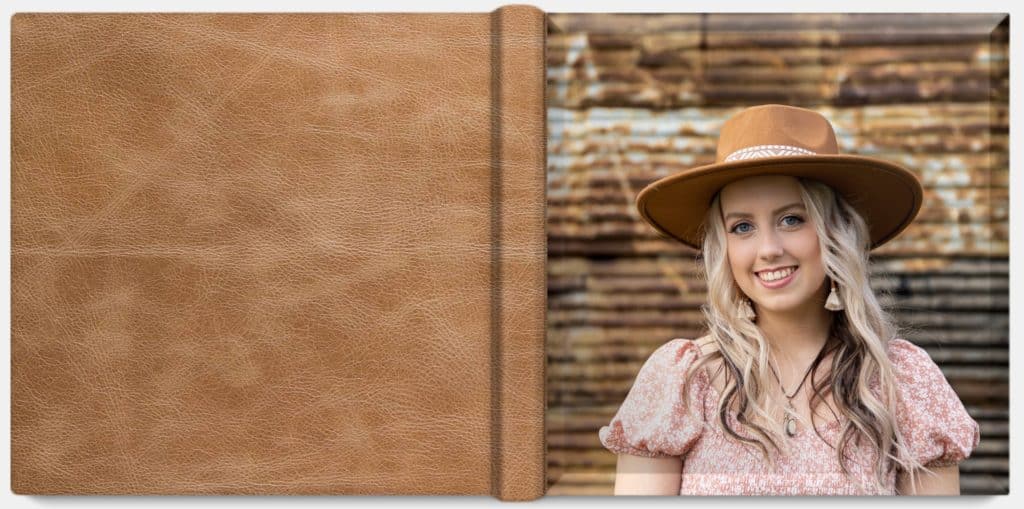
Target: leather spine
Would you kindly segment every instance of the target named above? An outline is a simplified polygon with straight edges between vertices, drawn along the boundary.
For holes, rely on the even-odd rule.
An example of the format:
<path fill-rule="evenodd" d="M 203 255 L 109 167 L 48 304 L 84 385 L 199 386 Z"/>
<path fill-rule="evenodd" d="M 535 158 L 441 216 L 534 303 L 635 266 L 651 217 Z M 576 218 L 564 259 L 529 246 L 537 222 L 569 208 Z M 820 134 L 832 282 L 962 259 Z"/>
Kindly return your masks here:
<path fill-rule="evenodd" d="M 501 500 L 530 500 L 543 496 L 546 484 L 545 405 L 546 217 L 546 134 L 545 81 L 546 15 L 535 7 L 515 5 L 502 7 L 492 12 L 492 168 L 494 201 L 492 231 L 496 232 L 494 275 L 495 314 L 492 318 L 492 356 L 495 360 L 492 396 L 494 450 L 492 464 L 492 493 Z"/>

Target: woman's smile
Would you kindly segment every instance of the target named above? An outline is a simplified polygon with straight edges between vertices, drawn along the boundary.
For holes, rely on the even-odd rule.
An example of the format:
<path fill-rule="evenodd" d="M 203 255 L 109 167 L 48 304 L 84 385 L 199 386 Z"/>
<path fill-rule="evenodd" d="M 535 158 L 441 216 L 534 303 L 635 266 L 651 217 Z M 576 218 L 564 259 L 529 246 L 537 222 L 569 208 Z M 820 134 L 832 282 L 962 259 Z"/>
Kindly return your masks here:
<path fill-rule="evenodd" d="M 786 286 L 796 277 L 798 266 L 792 266 L 776 270 L 768 270 L 756 272 L 757 278 L 763 286 L 769 289 L 778 289 Z"/>

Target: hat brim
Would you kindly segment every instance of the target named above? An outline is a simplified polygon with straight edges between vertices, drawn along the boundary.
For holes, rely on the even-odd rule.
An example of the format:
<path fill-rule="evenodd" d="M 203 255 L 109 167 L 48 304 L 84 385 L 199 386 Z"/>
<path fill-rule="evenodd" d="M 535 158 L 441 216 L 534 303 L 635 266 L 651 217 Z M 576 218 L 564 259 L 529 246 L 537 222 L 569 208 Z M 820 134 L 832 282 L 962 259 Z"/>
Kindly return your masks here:
<path fill-rule="evenodd" d="M 691 247 L 699 250 L 703 240 L 701 226 L 707 210 L 716 193 L 729 183 L 744 178 L 761 175 L 784 175 L 815 179 L 830 186 L 842 195 L 862 216 L 868 224 L 872 250 L 901 233 L 915 218 L 921 207 L 923 195 L 922 187 L 918 179 L 912 172 L 892 162 L 864 156 L 848 155 L 796 155 L 754 159 L 712 164 L 690 169 L 655 181 L 644 188 L 637 196 L 637 207 L 642 218 L 660 232 Z"/>

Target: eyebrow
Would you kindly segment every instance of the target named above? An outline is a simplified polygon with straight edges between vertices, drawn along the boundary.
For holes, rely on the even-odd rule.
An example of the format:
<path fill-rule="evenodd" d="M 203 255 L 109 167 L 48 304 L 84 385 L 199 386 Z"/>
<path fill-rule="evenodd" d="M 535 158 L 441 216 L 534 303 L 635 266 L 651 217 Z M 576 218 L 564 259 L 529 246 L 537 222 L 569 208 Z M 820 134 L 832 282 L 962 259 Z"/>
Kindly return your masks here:
<path fill-rule="evenodd" d="M 776 215 L 788 209 L 792 208 L 799 207 L 803 208 L 803 203 L 796 202 L 781 207 L 773 211 L 773 215 Z M 752 215 L 748 213 L 742 212 L 731 212 L 726 215 L 724 219 L 727 220 L 731 217 L 752 217 Z"/>

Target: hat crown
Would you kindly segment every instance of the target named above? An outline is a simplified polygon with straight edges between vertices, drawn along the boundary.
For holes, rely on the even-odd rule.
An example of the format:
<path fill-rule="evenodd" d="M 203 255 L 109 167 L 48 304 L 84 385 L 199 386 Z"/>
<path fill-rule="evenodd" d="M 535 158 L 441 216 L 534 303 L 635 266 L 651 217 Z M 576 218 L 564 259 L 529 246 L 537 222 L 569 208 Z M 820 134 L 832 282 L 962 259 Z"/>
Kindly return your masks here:
<path fill-rule="evenodd" d="M 716 163 L 755 158 L 778 156 L 809 155 L 831 155 L 838 154 L 838 148 L 833 127 L 825 117 L 819 113 L 811 110 L 791 106 L 770 104 L 748 108 L 739 112 L 725 122 L 720 132 L 716 156 Z"/>

